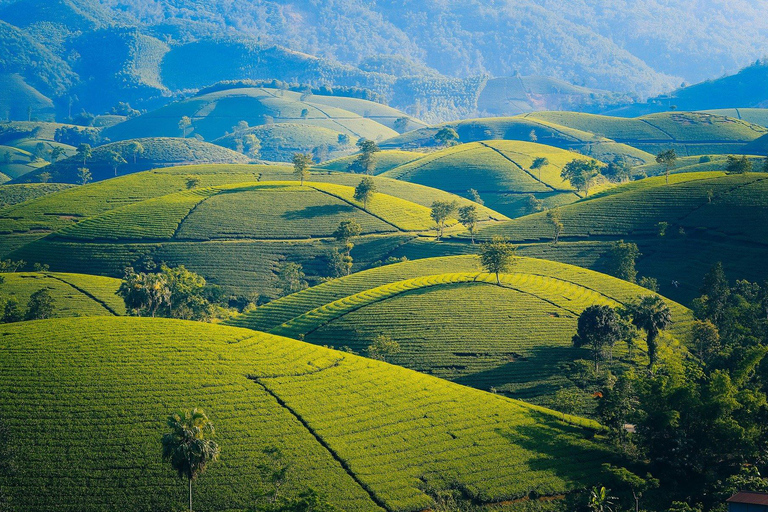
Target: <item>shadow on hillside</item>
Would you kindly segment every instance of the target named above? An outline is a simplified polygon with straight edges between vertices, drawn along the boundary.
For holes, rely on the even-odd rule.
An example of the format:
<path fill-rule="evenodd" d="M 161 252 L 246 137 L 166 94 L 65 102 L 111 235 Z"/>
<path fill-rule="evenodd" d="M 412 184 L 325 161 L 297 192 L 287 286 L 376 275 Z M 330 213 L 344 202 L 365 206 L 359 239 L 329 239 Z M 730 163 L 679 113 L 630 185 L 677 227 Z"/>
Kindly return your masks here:
<path fill-rule="evenodd" d="M 354 212 L 355 208 L 348 205 L 320 205 L 318 206 L 311 206 L 298 210 L 287 211 L 281 217 L 287 220 L 298 220 L 311 219 L 319 217 L 330 216 L 345 214 L 350 214 Z"/>

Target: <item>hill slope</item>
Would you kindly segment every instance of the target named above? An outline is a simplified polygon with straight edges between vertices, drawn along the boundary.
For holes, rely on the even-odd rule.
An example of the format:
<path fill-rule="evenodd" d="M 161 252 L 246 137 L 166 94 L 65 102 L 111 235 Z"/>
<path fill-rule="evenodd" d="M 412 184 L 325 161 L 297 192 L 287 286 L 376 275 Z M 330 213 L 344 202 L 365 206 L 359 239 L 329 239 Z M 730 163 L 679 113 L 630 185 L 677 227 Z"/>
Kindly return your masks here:
<path fill-rule="evenodd" d="M 578 315 L 588 306 L 596 304 L 616 305 L 650 293 L 645 289 L 605 275 L 555 262 L 525 258 L 517 260 L 512 271 L 502 276 L 502 287 L 496 286 L 494 276 L 483 273 L 476 255 L 412 261 L 370 270 L 321 285 L 275 301 L 232 320 L 233 324 L 301 339 L 318 345 L 345 346 L 363 354 L 377 335 L 386 335 L 399 343 L 402 351 L 387 358 L 392 363 L 482 389 L 495 389 L 511 396 L 550 404 L 556 390 L 574 385 L 566 378 L 568 364 L 578 358 L 588 358 L 587 351 L 572 348 L 571 338 L 575 332 Z M 670 303 L 675 323 L 672 332 L 686 339 L 691 313 L 678 304 Z M 627 367 L 626 347 L 616 347 L 614 372 Z"/>
<path fill-rule="evenodd" d="M 308 487 L 315 488 L 343 510 L 421 510 L 434 505 L 422 485 L 440 489 L 457 484 L 478 502 L 495 502 L 535 495 L 555 498 L 570 490 L 590 486 L 601 476 L 600 463 L 610 456 L 584 437 L 584 431 L 560 423 L 552 412 L 370 360 L 252 331 L 170 320 L 101 318 L 57 320 L 55 330 L 51 321 L 1 326 L 0 410 L 13 442 L 30 448 L 18 453 L 18 471 L 6 486 L 15 503 L 33 511 L 69 506 L 87 511 L 129 506 L 132 510 L 167 509 L 184 503 L 186 489 L 158 455 L 158 441 L 166 428 L 165 417 L 180 408 L 203 407 L 213 420 L 223 455 L 196 484 L 195 500 L 200 510 L 243 509 L 253 505 L 254 490 L 270 490 L 259 471 L 258 464 L 286 464 L 288 470 L 283 492 L 293 494 Z M 282 459 L 272 462 L 264 450 L 275 446 Z M 50 380 L 58 382 L 57 394 L 50 394 Z M 128 478 L 134 485 L 119 487 Z M 46 418 L 38 413 L 44 404 Z"/>

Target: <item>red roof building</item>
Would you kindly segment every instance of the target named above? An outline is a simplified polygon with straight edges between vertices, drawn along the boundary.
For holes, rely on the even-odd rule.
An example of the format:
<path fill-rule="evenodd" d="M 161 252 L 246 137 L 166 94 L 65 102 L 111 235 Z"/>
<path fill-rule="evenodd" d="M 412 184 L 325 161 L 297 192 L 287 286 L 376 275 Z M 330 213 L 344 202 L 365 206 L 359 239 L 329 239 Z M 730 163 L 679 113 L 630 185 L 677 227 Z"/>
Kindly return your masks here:
<path fill-rule="evenodd" d="M 728 508 L 728 512 L 768 512 L 768 493 L 760 492 L 740 491 L 727 500 Z"/>

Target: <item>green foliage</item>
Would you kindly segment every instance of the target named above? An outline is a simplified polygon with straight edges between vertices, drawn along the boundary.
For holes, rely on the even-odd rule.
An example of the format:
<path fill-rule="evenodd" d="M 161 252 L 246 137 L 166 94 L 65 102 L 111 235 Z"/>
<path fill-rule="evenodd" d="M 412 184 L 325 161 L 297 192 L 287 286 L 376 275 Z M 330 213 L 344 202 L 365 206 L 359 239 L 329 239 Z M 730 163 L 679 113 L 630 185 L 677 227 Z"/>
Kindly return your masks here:
<path fill-rule="evenodd" d="M 608 254 L 609 262 L 607 270 L 609 274 L 633 283 L 636 281 L 637 271 L 635 267 L 637 258 L 641 255 L 637 244 L 620 240 L 613 243 Z"/>
<path fill-rule="evenodd" d="M 294 168 L 294 175 L 300 182 L 303 187 L 304 182 L 309 176 L 309 169 L 313 163 L 312 155 L 297 153 L 293 155 L 292 161 Z"/>
<path fill-rule="evenodd" d="M 481 264 L 486 271 L 496 275 L 497 284 L 500 285 L 500 274 L 504 272 L 509 272 L 514 264 L 516 247 L 509 242 L 509 240 L 502 237 L 494 237 L 492 240 L 481 245 L 480 252 L 480 258 Z"/>
<path fill-rule="evenodd" d="M 442 238 L 445 226 L 451 216 L 456 212 L 458 205 L 457 201 L 434 201 L 431 206 L 430 217 L 436 223 L 437 237 L 438 240 Z"/>
<path fill-rule="evenodd" d="M 444 127 L 437 132 L 434 137 L 439 144 L 443 146 L 451 146 L 457 144 L 459 140 L 459 136 L 455 129 L 448 127 Z"/>
<path fill-rule="evenodd" d="M 54 300 L 50 292 L 47 288 L 43 288 L 31 294 L 27 307 L 26 320 L 40 320 L 49 318 L 54 314 L 55 308 Z"/>
<path fill-rule="evenodd" d="M 303 267 L 299 264 L 292 262 L 286 262 L 281 268 L 277 276 L 278 286 L 282 293 L 282 295 L 288 295 L 302 290 L 307 288 L 308 284 L 305 278 L 306 276 L 303 271 Z"/>
<path fill-rule="evenodd" d="M 372 140 L 362 138 L 357 141 L 356 145 L 360 149 L 360 153 L 354 161 L 349 166 L 348 171 L 355 173 L 362 173 L 370 175 L 373 174 L 376 163 L 376 153 L 380 152 L 379 146 Z"/>
<path fill-rule="evenodd" d="M 85 185 L 92 181 L 92 175 L 89 169 L 85 168 L 78 168 L 77 175 L 78 183 L 81 185 Z"/>
<path fill-rule="evenodd" d="M 181 265 L 174 269 L 162 264 L 158 273 L 135 272 L 132 267 L 126 269 L 123 281 L 117 293 L 124 299 L 126 309 L 132 314 L 139 316 L 157 316 L 193 320 L 209 320 L 213 313 L 213 307 L 205 296 L 208 290 L 205 279 Z"/>
<path fill-rule="evenodd" d="M 475 244 L 475 234 L 477 229 L 478 215 L 476 206 L 472 205 L 458 207 L 459 222 L 466 228 L 470 235 L 472 243 Z"/>
<path fill-rule="evenodd" d="M 751 172 L 753 167 L 752 162 L 747 156 L 735 157 L 731 155 L 727 155 L 727 162 L 725 171 L 730 174 L 742 174 L 747 172 Z"/>
<path fill-rule="evenodd" d="M 588 347 L 592 353 L 592 357 L 595 364 L 595 372 L 599 372 L 599 363 L 604 357 L 604 352 L 606 347 L 612 348 L 620 339 L 622 334 L 619 317 L 615 310 L 609 306 L 601 305 L 595 305 L 585 309 L 578 318 L 577 331 L 573 338 L 573 343 L 576 348 Z"/>
<path fill-rule="evenodd" d="M 366 355 L 371 358 L 377 360 L 386 361 L 388 357 L 396 355 L 401 352 L 401 348 L 398 342 L 393 340 L 389 335 L 381 334 L 375 337 L 366 350 Z"/>
<path fill-rule="evenodd" d="M 373 197 L 376 192 L 376 185 L 373 179 L 367 176 L 360 181 L 360 182 L 355 189 L 353 198 L 357 201 L 363 203 L 365 209 L 367 210 L 367 204 Z"/>
<path fill-rule="evenodd" d="M 657 342 L 659 334 L 671 324 L 672 318 L 671 311 L 665 302 L 660 296 L 642 296 L 639 300 L 628 305 L 627 309 L 630 316 L 632 324 L 646 332 L 646 344 L 648 349 L 649 363 L 649 368 L 653 369 L 657 359 L 658 349 Z"/>
<path fill-rule="evenodd" d="M 668 149 L 670 150 L 663 151 L 657 154 L 656 158 L 656 162 L 664 166 L 666 183 L 669 184 L 669 177 L 671 170 L 675 167 L 677 160 L 677 155 L 675 149 Z"/>
<path fill-rule="evenodd" d="M 558 208 L 553 208 L 555 209 L 548 210 L 546 214 L 547 221 L 551 224 L 554 232 L 552 241 L 553 245 L 557 245 L 560 236 L 564 228 L 560 211 Z"/>
<path fill-rule="evenodd" d="M 601 166 L 597 161 L 591 160 L 573 160 L 566 164 L 563 168 L 560 175 L 564 180 L 568 180 L 575 189 L 584 192 L 586 197 L 596 177 L 600 174 Z"/>

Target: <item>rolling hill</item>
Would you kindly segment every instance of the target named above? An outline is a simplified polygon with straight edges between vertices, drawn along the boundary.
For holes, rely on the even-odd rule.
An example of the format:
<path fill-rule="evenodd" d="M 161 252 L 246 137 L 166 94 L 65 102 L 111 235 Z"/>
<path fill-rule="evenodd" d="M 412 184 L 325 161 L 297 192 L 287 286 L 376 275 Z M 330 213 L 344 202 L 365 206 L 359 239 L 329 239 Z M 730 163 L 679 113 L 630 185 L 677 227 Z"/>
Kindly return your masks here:
<path fill-rule="evenodd" d="M 567 378 L 568 363 L 580 358 L 589 358 L 586 350 L 574 349 L 571 342 L 578 316 L 586 307 L 596 304 L 614 305 L 651 293 L 645 289 L 603 274 L 551 261 L 523 258 L 517 260 L 511 273 L 502 276 L 502 287 L 496 286 L 495 276 L 483 273 L 478 256 L 459 256 L 411 261 L 365 271 L 320 285 L 277 300 L 231 320 L 232 324 L 299 339 L 322 346 L 345 347 L 363 354 L 377 335 L 387 335 L 400 344 L 401 352 L 387 358 L 390 362 L 466 385 L 540 403 L 552 404 L 552 396 L 559 388 L 574 386 Z M 685 340 L 692 315 L 686 308 L 671 302 L 675 323 L 670 331 Z M 615 349 L 615 371 L 626 367 L 626 346 Z"/>
<path fill-rule="evenodd" d="M 0 186 L 0 209 L 50 194 L 56 192 L 70 188 L 71 185 L 52 183 L 37 183 L 33 184 L 18 184 L 4 185 Z"/>
<path fill-rule="evenodd" d="M 54 302 L 54 312 L 52 318 L 63 318 L 67 317 L 125 315 L 125 308 L 124 301 L 116 293 L 120 285 L 121 281 L 117 279 L 90 275 L 43 272 L 23 272 L 19 273 L 3 273 L 4 280 L 0 285 L 0 294 L 4 297 L 15 296 L 23 308 L 33 293 L 44 288 L 49 291 Z"/>
<path fill-rule="evenodd" d="M 590 132 L 650 153 L 655 154 L 664 149 L 675 148 L 678 154 L 682 156 L 690 155 L 744 153 L 747 144 L 766 134 L 766 128 L 737 119 L 697 112 L 669 112 L 649 115 L 637 118 L 624 118 L 569 112 L 537 112 L 524 115 L 527 119 L 536 119 L 571 128 Z"/>
<path fill-rule="evenodd" d="M 425 154 L 411 151 L 391 150 L 385 150 L 376 153 L 374 169 L 372 174 L 379 175 L 404 164 L 410 163 L 424 156 Z M 325 170 L 337 172 L 346 172 L 357 156 L 353 155 L 333 159 L 314 166 L 316 170 Z"/>
<path fill-rule="evenodd" d="M 395 136 L 397 132 L 376 120 L 389 122 L 406 115 L 368 101 L 304 94 L 288 90 L 250 87 L 241 87 L 205 93 L 167 106 L 108 128 L 103 133 L 112 140 L 123 140 L 146 136 L 169 137 L 182 135 L 178 123 L 184 115 L 191 119 L 192 124 L 186 131 L 187 135 L 198 135 L 210 142 L 233 133 L 238 134 L 251 126 L 290 124 L 295 137 L 301 137 L 302 127 L 322 128 L 351 137 L 381 140 Z M 268 131 L 260 131 L 261 135 L 266 137 L 261 144 L 268 147 L 279 144 L 278 140 L 270 140 Z M 311 142 L 293 142 L 293 147 L 307 147 Z M 237 126 L 242 120 L 246 123 L 242 128 Z M 283 136 L 279 131 L 274 137 Z"/>
<path fill-rule="evenodd" d="M 170 320 L 102 317 L 43 321 L 1 326 L 0 412 L 12 443 L 29 447 L 17 454 L 18 471 L 4 483 L 14 504 L 32 512 L 71 507 L 87 512 L 128 506 L 131 510 L 174 509 L 185 502 L 186 487 L 160 458 L 159 440 L 166 428 L 165 418 L 176 410 L 201 406 L 214 422 L 222 456 L 195 485 L 195 504 L 199 510 L 242 510 L 253 506 L 256 492 L 271 490 L 261 466 L 288 468 L 280 491 L 290 496 L 313 487 L 336 506 L 348 511 L 414 511 L 435 506 L 428 492 L 458 486 L 466 499 L 481 503 L 505 502 L 506 510 L 519 510 L 512 501 L 523 499 L 523 506 L 566 507 L 565 493 L 591 486 L 602 477 L 601 463 L 611 459 L 608 450 L 587 439 L 586 428 L 567 425 L 559 419 L 598 428 L 589 422 L 382 363 L 280 337 L 241 329 Z"/>
<path fill-rule="evenodd" d="M 16 182 L 28 183 L 38 181 L 40 172 L 49 172 L 53 181 L 64 183 L 78 183 L 78 169 L 84 166 L 90 170 L 93 181 L 100 181 L 120 175 L 124 175 L 161 167 L 167 167 L 193 163 L 203 164 L 208 163 L 247 163 L 251 160 L 243 154 L 212 144 L 191 139 L 155 137 L 110 143 L 93 149 L 91 158 L 84 163 L 80 157 L 75 155 L 19 177 Z M 115 168 L 109 157 L 113 152 L 124 158 Z M 133 154 L 132 143 L 139 143 L 142 149 L 140 153 Z"/>
<path fill-rule="evenodd" d="M 572 160 L 587 157 L 557 148 L 531 142 L 491 140 L 458 145 L 428 154 L 417 160 L 399 166 L 386 172 L 382 176 L 407 181 L 445 190 L 457 194 L 466 194 L 469 189 L 476 189 L 487 206 L 510 217 L 515 217 L 530 213 L 530 195 L 543 201 L 545 206 L 555 206 L 575 201 L 579 197 L 569 183 L 562 180 L 560 173 L 563 167 Z M 530 169 L 533 162 L 538 157 L 548 158 L 549 163 L 539 171 Z"/>
<path fill-rule="evenodd" d="M 563 261 L 602 271 L 608 262 L 606 254 L 612 241 L 622 239 L 637 243 L 642 254 L 637 263 L 640 275 L 658 278 L 661 294 L 685 303 L 697 296 L 703 275 L 717 262 L 721 260 L 730 278 L 763 281 L 768 275 L 762 262 L 767 255 L 766 210 L 768 175 L 763 173 L 750 173 L 742 175 L 726 175 L 721 172 L 683 173 L 672 175 L 668 186 L 663 177 L 649 178 L 611 189 L 594 197 L 559 208 L 564 226 L 559 245 L 552 246 L 553 229 L 542 212 L 483 229 L 479 236 L 505 235 L 521 245 L 522 254 Z"/>
<path fill-rule="evenodd" d="M 471 202 L 442 191 L 387 178 L 374 177 L 378 192 L 366 210 L 351 196 L 361 177 L 347 173 L 313 175 L 313 182 L 300 187 L 298 181 L 268 181 L 293 179 L 291 169 L 274 166 L 233 166 L 216 165 L 172 168 L 130 175 L 54 194 L 0 211 L 0 229 L 4 232 L 2 254 L 6 257 L 50 264 L 54 270 L 94 273 L 118 277 L 129 264 L 139 268 L 148 257 L 174 265 L 183 264 L 229 292 L 244 295 L 256 293 L 275 297 L 276 274 L 285 260 L 300 262 L 312 283 L 327 275 L 329 252 L 338 245 L 331 235 L 341 221 L 354 218 L 364 227 L 364 236 L 354 242 L 355 269 L 381 263 L 396 247 L 434 227 L 428 208 L 434 200 L 456 200 L 460 205 Z M 481 224 L 508 219 L 494 211 L 478 206 Z"/>

